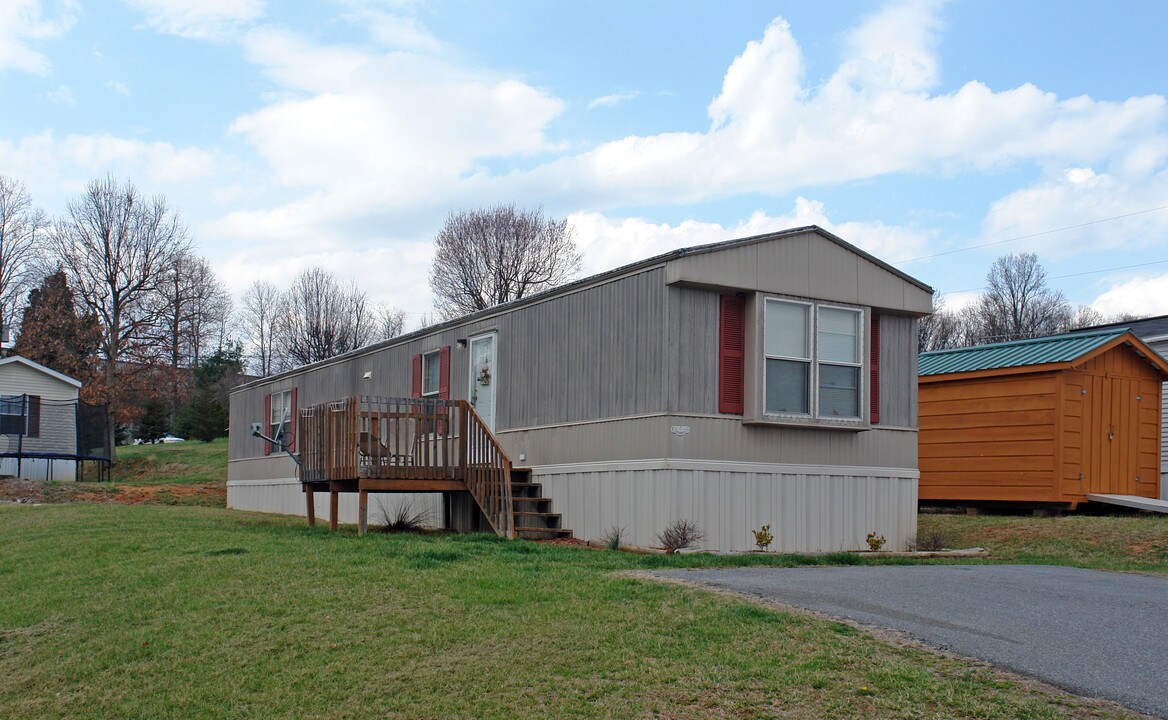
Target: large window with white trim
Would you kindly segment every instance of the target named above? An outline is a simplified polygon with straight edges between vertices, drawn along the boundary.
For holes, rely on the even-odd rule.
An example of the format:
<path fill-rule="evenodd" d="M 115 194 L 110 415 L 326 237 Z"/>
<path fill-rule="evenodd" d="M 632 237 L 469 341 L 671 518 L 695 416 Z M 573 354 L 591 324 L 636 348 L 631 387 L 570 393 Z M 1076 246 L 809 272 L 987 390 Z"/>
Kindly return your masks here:
<path fill-rule="evenodd" d="M 763 329 L 764 375 L 764 411 L 766 415 L 857 421 L 861 419 L 862 371 L 862 312 L 858 309 L 808 302 L 769 298 L 765 301 Z"/>

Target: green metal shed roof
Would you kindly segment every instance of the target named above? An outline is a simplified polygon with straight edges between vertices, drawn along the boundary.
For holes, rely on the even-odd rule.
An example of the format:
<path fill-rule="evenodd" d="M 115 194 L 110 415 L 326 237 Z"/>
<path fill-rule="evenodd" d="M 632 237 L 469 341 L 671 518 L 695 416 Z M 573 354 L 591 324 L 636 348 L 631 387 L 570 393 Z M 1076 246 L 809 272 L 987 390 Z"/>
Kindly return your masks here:
<path fill-rule="evenodd" d="M 920 353 L 918 366 L 919 376 L 925 376 L 1070 362 L 1129 332 L 1126 327 L 1090 332 L 1075 333 L 969 347 Z"/>

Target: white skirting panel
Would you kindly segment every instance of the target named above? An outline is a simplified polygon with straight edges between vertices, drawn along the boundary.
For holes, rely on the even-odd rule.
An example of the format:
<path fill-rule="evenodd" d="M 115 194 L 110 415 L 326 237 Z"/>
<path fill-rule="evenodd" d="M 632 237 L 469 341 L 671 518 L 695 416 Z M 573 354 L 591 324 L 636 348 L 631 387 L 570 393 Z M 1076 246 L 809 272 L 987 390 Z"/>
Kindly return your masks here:
<path fill-rule="evenodd" d="M 18 471 L 18 460 L 14 458 L 0 458 L 0 476 L 18 476 L 23 479 L 30 480 L 43 480 L 71 482 L 76 480 L 76 461 L 72 460 L 45 458 L 20 458 Z"/>
<path fill-rule="evenodd" d="M 297 479 L 293 477 L 267 480 L 234 480 L 227 483 L 227 508 L 247 511 L 306 516 L 305 496 Z M 412 503 L 411 508 L 415 511 L 424 511 L 427 516 L 426 527 L 443 527 L 443 508 L 441 495 L 436 493 L 370 493 L 368 522 L 372 528 L 385 523 L 385 515 L 392 515 L 405 503 Z M 356 524 L 358 520 L 358 493 L 340 493 L 338 505 L 339 522 L 346 524 Z M 329 493 L 317 491 L 314 495 L 317 523 L 327 523 L 329 510 Z"/>
<path fill-rule="evenodd" d="M 831 467 L 657 460 L 622 463 L 593 463 L 570 466 L 548 466 L 533 468 L 533 481 L 543 483 L 544 495 L 553 499 L 553 511 L 563 514 L 563 527 L 571 528 L 578 539 L 597 540 L 611 527 L 624 527 L 628 543 L 643 546 L 659 546 L 658 535 L 672 522 L 683 518 L 697 524 L 706 535 L 701 548 L 722 551 L 754 549 L 752 530 L 769 523 L 775 539 L 769 550 L 780 552 L 811 552 L 867 549 L 866 535 L 873 531 L 886 537 L 885 550 L 906 550 L 916 534 L 918 472 L 914 469 Z"/>

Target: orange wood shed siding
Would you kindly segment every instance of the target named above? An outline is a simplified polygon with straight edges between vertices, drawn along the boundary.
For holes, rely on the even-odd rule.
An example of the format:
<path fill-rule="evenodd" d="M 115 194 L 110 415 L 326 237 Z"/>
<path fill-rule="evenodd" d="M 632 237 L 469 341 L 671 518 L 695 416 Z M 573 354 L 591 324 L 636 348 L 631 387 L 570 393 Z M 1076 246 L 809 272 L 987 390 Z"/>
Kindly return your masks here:
<path fill-rule="evenodd" d="M 1037 502 L 1083 502 L 1087 493 L 1117 493 L 1159 498 L 1160 430 L 1160 374 L 1125 346 L 1118 346 L 1071 369 L 947 379 L 942 376 L 923 378 L 919 388 L 920 416 L 919 435 L 920 499 Z"/>

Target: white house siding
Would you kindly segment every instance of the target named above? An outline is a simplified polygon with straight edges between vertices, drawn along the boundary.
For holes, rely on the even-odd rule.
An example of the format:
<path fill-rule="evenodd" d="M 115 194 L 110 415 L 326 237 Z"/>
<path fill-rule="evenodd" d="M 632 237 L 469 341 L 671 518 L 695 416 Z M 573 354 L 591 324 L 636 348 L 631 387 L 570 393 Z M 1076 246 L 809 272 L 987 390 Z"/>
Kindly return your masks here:
<path fill-rule="evenodd" d="M 906 550 L 916 534 L 917 470 L 906 468 L 872 468 L 668 460 L 661 459 L 615 463 L 587 463 L 534 468 L 533 481 L 543 483 L 544 495 L 555 498 L 555 509 L 579 539 L 600 539 L 611 527 L 625 528 L 628 543 L 644 546 L 660 545 L 657 536 L 671 523 L 682 519 L 694 522 L 706 535 L 700 547 L 718 552 L 754 549 L 753 530 L 770 523 L 775 539 L 770 549 L 777 552 L 816 552 L 867 548 L 866 537 L 870 531 L 885 536 L 888 550 Z"/>
<path fill-rule="evenodd" d="M 1160 498 L 1168 501 L 1168 383 L 1162 384 L 1161 403 L 1161 469 Z M 1149 346 L 1163 357 L 1168 358 L 1168 338 L 1149 339 L 1144 339 Z"/>
<path fill-rule="evenodd" d="M 78 398 L 78 388 L 55 377 L 18 362 L 9 362 L 0 366 L 0 395 L 33 395 L 41 397 L 41 415 L 39 437 L 24 437 L 20 446 L 24 452 L 72 454 L 76 452 L 76 406 L 61 405 L 68 402 L 75 403 Z M 26 479 L 68 481 L 75 480 L 76 464 L 73 460 L 25 459 L 19 463 L 19 475 Z M 17 475 L 17 462 L 15 458 L 0 460 L 0 475 Z M 15 452 L 18 446 L 16 437 L 0 436 L 0 452 Z"/>

